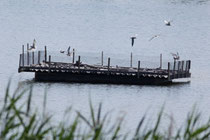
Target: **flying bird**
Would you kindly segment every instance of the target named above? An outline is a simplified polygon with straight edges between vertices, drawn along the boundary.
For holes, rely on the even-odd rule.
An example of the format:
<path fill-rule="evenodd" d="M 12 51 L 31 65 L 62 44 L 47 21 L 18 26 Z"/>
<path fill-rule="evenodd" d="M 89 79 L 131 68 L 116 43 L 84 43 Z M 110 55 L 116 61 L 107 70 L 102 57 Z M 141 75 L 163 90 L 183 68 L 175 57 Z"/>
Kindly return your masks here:
<path fill-rule="evenodd" d="M 131 38 L 131 46 L 135 45 L 134 44 L 134 40 L 137 38 L 137 34 L 134 36 L 129 37 Z"/>
<path fill-rule="evenodd" d="M 155 35 L 148 40 L 151 41 L 155 38 L 160 36 L 160 34 L 156 35 Z"/>
<path fill-rule="evenodd" d="M 169 21 L 165 20 L 164 21 L 165 25 L 167 26 L 171 26 L 171 24 L 172 20 Z"/>

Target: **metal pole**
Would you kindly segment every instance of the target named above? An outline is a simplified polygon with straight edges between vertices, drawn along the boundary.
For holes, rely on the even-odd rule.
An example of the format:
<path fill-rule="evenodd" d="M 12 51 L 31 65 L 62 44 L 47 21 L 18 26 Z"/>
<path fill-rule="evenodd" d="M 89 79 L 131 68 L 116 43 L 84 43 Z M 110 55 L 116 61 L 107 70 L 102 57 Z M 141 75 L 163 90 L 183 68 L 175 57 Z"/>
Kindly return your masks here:
<path fill-rule="evenodd" d="M 20 54 L 19 64 L 19 68 L 21 66 L 22 54 Z"/>
<path fill-rule="evenodd" d="M 27 43 L 27 52 L 29 49 L 29 43 Z"/>

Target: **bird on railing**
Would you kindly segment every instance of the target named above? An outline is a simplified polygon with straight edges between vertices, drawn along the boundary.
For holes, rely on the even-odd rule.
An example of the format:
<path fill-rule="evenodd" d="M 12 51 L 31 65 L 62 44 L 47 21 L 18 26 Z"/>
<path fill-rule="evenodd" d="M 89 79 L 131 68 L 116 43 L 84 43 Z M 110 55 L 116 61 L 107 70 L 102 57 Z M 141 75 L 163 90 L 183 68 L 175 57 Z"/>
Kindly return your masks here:
<path fill-rule="evenodd" d="M 131 46 L 135 45 L 134 44 L 134 41 L 137 37 L 138 35 L 136 33 L 135 35 L 130 37 L 131 39 Z"/>
<path fill-rule="evenodd" d="M 35 51 L 36 49 L 36 40 L 34 38 L 32 46 L 29 46 L 31 47 L 27 50 L 30 51 Z"/>
<path fill-rule="evenodd" d="M 180 58 L 178 51 L 175 55 L 175 53 L 171 53 L 171 54 L 173 57 L 174 61 L 181 59 Z"/>
<path fill-rule="evenodd" d="M 169 21 L 165 20 L 164 21 L 166 26 L 171 26 L 171 24 L 172 20 Z"/>
<path fill-rule="evenodd" d="M 67 52 L 67 56 L 71 56 L 71 52 L 70 51 L 71 47 L 69 45 Z"/>
<path fill-rule="evenodd" d="M 151 41 L 155 38 L 160 36 L 160 34 L 158 34 L 153 36 L 147 41 Z"/>

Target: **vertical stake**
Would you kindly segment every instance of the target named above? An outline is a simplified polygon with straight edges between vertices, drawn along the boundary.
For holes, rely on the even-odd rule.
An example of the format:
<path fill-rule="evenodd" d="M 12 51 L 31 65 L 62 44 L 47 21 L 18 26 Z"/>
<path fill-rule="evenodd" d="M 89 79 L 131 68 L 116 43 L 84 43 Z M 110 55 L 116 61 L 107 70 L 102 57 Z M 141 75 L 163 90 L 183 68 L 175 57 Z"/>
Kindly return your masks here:
<path fill-rule="evenodd" d="M 102 50 L 101 57 L 101 64 L 103 67 L 103 52 Z"/>
<path fill-rule="evenodd" d="M 177 73 L 178 77 L 179 79 L 180 71 L 181 61 L 178 61 L 178 75 Z"/>
<path fill-rule="evenodd" d="M 40 64 L 40 51 L 38 51 L 38 64 Z"/>
<path fill-rule="evenodd" d="M 49 71 L 50 73 L 51 63 L 51 55 L 49 55 Z"/>
<path fill-rule="evenodd" d="M 22 66 L 24 66 L 24 45 L 22 45 Z"/>
<path fill-rule="evenodd" d="M 19 68 L 21 66 L 22 56 L 22 54 L 20 54 L 19 63 Z"/>
<path fill-rule="evenodd" d="M 27 52 L 29 49 L 29 43 L 27 43 Z"/>
<path fill-rule="evenodd" d="M 162 52 L 160 55 L 160 69 L 162 69 Z"/>
<path fill-rule="evenodd" d="M 45 63 L 47 60 L 47 46 L 45 46 Z"/>
<path fill-rule="evenodd" d="M 29 52 L 27 52 L 27 65 L 29 65 Z"/>
<path fill-rule="evenodd" d="M 80 69 L 80 56 L 78 56 L 78 69 Z"/>
<path fill-rule="evenodd" d="M 138 75 L 137 73 L 138 77 L 139 78 L 140 66 L 140 61 L 138 61 Z"/>
<path fill-rule="evenodd" d="M 74 63 L 75 55 L 75 49 L 73 49 L 73 56 L 72 63 Z"/>
<path fill-rule="evenodd" d="M 132 58 L 133 60 L 132 56 L 133 58 L 132 53 L 131 51 L 130 62 L 130 67 L 132 67 Z"/>
<path fill-rule="evenodd" d="M 34 64 L 34 50 L 32 53 L 32 64 Z"/>
<path fill-rule="evenodd" d="M 172 80 L 170 78 L 170 62 L 168 62 L 168 81 Z"/>
<path fill-rule="evenodd" d="M 108 58 L 108 73 L 110 70 L 110 58 Z"/>

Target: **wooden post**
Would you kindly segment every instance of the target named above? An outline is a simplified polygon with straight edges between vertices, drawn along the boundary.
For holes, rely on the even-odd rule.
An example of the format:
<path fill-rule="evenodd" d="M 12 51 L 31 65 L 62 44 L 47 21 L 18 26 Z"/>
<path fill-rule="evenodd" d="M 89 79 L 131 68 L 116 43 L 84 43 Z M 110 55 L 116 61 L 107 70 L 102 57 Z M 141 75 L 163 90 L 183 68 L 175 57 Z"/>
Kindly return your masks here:
<path fill-rule="evenodd" d="M 101 64 L 103 67 L 103 52 L 102 50 L 101 57 Z"/>
<path fill-rule="evenodd" d="M 160 55 L 160 69 L 162 69 L 162 52 Z"/>
<path fill-rule="evenodd" d="M 24 45 L 22 45 L 22 66 L 24 66 Z"/>
<path fill-rule="evenodd" d="M 32 64 L 34 64 L 34 50 L 32 53 Z"/>
<path fill-rule="evenodd" d="M 73 49 L 73 56 L 72 63 L 74 63 L 75 57 L 75 49 Z"/>
<path fill-rule="evenodd" d="M 49 55 L 49 71 L 47 72 L 50 72 L 51 64 L 51 55 Z"/>
<path fill-rule="evenodd" d="M 40 64 L 40 51 L 38 51 L 38 64 Z"/>
<path fill-rule="evenodd" d="M 186 61 L 185 72 L 189 71 L 188 70 L 188 61 Z"/>
<path fill-rule="evenodd" d="M 29 65 L 29 52 L 27 52 L 27 65 Z"/>
<path fill-rule="evenodd" d="M 110 58 L 108 58 L 108 73 L 110 70 Z"/>
<path fill-rule="evenodd" d="M 45 46 L 45 63 L 47 60 L 47 46 Z"/>
<path fill-rule="evenodd" d="M 178 75 L 177 73 L 178 77 L 179 79 L 180 71 L 181 61 L 178 61 Z"/>
<path fill-rule="evenodd" d="M 21 66 L 22 56 L 22 54 L 20 54 L 19 63 L 19 68 Z"/>
<path fill-rule="evenodd" d="M 137 73 L 138 77 L 139 78 L 140 66 L 140 61 L 138 61 L 138 75 Z"/>
<path fill-rule="evenodd" d="M 27 52 L 29 49 L 29 43 L 27 43 Z"/>
<path fill-rule="evenodd" d="M 132 69 L 132 58 L 133 60 L 132 56 L 133 58 L 132 53 L 131 51 L 130 62 L 130 66 Z"/>
<path fill-rule="evenodd" d="M 184 68 L 184 61 L 182 61 L 181 71 L 183 72 Z"/>
<path fill-rule="evenodd" d="M 176 65 L 176 60 L 174 60 L 173 73 L 173 75 L 175 75 Z"/>
<path fill-rule="evenodd" d="M 187 61 L 189 62 L 188 68 L 188 72 L 190 70 L 191 66 L 191 60 Z"/>
<path fill-rule="evenodd" d="M 168 62 L 168 81 L 170 81 L 171 80 L 170 75 L 170 62 Z"/>
<path fill-rule="evenodd" d="M 80 69 L 80 56 L 78 56 L 78 69 Z"/>

